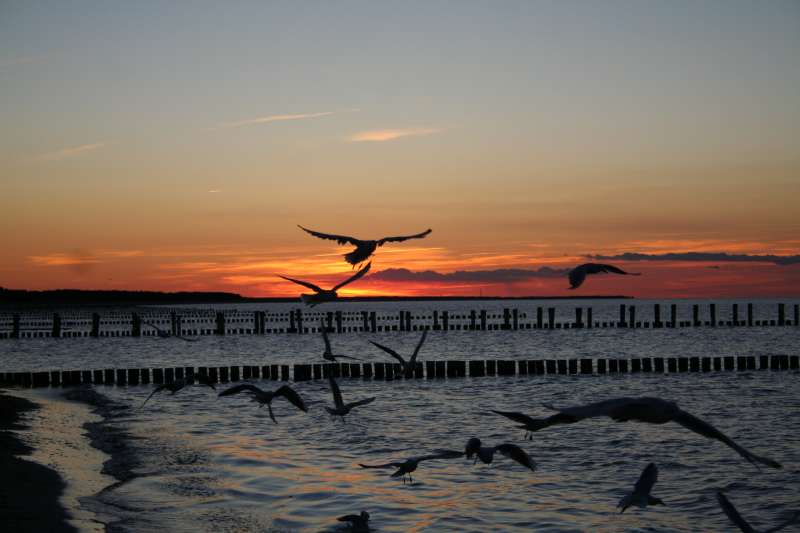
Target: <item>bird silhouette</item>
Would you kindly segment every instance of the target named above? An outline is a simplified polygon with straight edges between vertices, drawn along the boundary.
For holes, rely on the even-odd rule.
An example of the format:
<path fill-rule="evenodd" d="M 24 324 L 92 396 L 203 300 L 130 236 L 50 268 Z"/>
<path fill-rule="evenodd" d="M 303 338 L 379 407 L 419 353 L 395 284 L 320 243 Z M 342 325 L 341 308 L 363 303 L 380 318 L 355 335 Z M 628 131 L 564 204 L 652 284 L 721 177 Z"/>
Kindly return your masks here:
<path fill-rule="evenodd" d="M 450 450 L 441 450 L 434 454 L 409 458 L 402 461 L 398 461 L 376 465 L 369 465 L 358 463 L 361 468 L 394 468 L 398 469 L 389 477 L 401 477 L 405 485 L 405 476 L 408 476 L 409 482 L 413 482 L 411 474 L 416 470 L 420 462 L 429 460 L 442 459 L 450 459 L 464 456 L 462 452 Z"/>
<path fill-rule="evenodd" d="M 644 508 L 648 505 L 665 505 L 663 501 L 659 498 L 651 496 L 650 492 L 657 481 L 658 475 L 658 467 L 653 463 L 649 463 L 642 472 L 634 487 L 633 491 L 625 495 L 617 504 L 617 508 L 621 508 L 620 514 L 624 513 L 627 508 L 634 505 L 640 508 Z"/>
<path fill-rule="evenodd" d="M 345 260 L 354 267 L 364 261 L 372 255 L 378 247 L 382 246 L 388 242 L 402 242 L 411 239 L 425 238 L 432 231 L 430 228 L 423 232 L 417 234 L 404 236 L 386 237 L 375 240 L 363 240 L 352 237 L 342 235 L 328 234 L 308 229 L 302 226 L 298 225 L 298 227 L 310 234 L 321 239 L 332 240 L 336 241 L 340 245 L 350 244 L 356 246 L 354 250 L 344 255 Z"/>
<path fill-rule="evenodd" d="M 481 446 L 481 440 L 474 437 L 468 440 L 465 449 L 465 455 L 468 460 L 475 455 L 474 465 L 479 458 L 485 464 L 492 464 L 494 455 L 498 451 L 505 456 L 512 459 L 532 471 L 535 471 L 536 464 L 522 448 L 513 444 L 505 443 L 491 447 L 487 447 Z"/>
<path fill-rule="evenodd" d="M 350 531 L 354 533 L 368 533 L 370 530 L 368 522 L 370 518 L 369 512 L 361 511 L 359 515 L 352 514 L 339 517 L 337 520 L 341 522 L 349 522 Z"/>
<path fill-rule="evenodd" d="M 329 374 L 329 381 L 334 402 L 334 409 L 326 406 L 324 407 L 331 416 L 340 416 L 344 422 L 344 418 L 353 408 L 369 404 L 375 400 L 375 397 L 366 398 L 358 401 L 345 404 L 343 401 L 340 389 L 335 379 L 332 374 Z"/>
<path fill-rule="evenodd" d="M 348 279 L 329 290 L 323 289 L 312 283 L 287 277 L 280 275 L 278 276 L 284 279 L 303 286 L 315 291 L 313 294 L 301 294 L 301 300 L 311 307 L 327 302 L 335 301 L 338 297 L 337 291 L 344 286 L 357 280 L 365 275 L 371 267 L 371 263 L 368 263 L 365 267 L 361 269 Z"/>
<path fill-rule="evenodd" d="M 392 349 L 373 341 L 370 341 L 373 345 L 386 352 L 399 361 L 403 368 L 405 377 L 408 378 L 412 378 L 416 364 L 416 360 L 421 348 L 425 341 L 428 330 L 425 329 L 410 359 L 407 361 L 400 355 Z"/>
<path fill-rule="evenodd" d="M 630 273 L 612 265 L 593 263 L 586 263 L 572 269 L 568 274 L 570 285 L 569 289 L 576 289 L 582 285 L 587 275 L 602 273 L 611 273 L 623 275 L 631 275 L 638 276 L 642 274 L 638 273 Z"/>
<path fill-rule="evenodd" d="M 192 380 L 216 390 L 215 386 L 208 377 L 200 375 L 193 375 L 191 380 L 187 379 L 180 379 L 161 384 L 155 387 L 145 400 L 140 407 L 140 410 L 155 394 L 164 390 L 169 390 L 172 396 L 173 395 L 188 385 L 189 385 Z"/>
<path fill-rule="evenodd" d="M 744 533 L 758 533 L 758 530 L 754 529 L 739 513 L 738 511 L 722 492 L 717 491 L 716 495 L 721 508 L 732 522 Z M 800 512 L 795 512 L 790 519 L 779 525 L 763 531 L 762 533 L 774 533 L 800 520 Z"/>
<path fill-rule="evenodd" d="M 325 346 L 325 349 L 322 356 L 326 361 L 336 362 L 337 358 L 342 358 L 354 360 L 362 360 L 357 358 L 349 356 L 339 355 L 333 355 L 331 345 L 327 332 L 327 328 L 323 320 L 320 318 L 320 328 Z"/>
<path fill-rule="evenodd" d="M 782 468 L 778 462 L 752 453 L 737 444 L 731 439 L 710 424 L 679 408 L 674 402 L 652 397 L 631 398 L 623 397 L 585 405 L 560 409 L 547 405 L 545 407 L 559 412 L 549 417 L 536 419 L 517 412 L 492 411 L 522 424 L 521 428 L 531 433 L 553 425 L 574 423 L 587 418 L 607 416 L 619 422 L 632 420 L 656 424 L 675 422 L 688 429 L 705 437 L 717 440 L 730 447 L 750 463 L 758 466 L 758 463 L 775 468 Z"/>
<path fill-rule="evenodd" d="M 251 395 L 251 400 L 259 403 L 261 407 L 267 405 L 270 417 L 273 422 L 277 424 L 271 405 L 272 401 L 276 398 L 283 397 L 296 407 L 304 412 L 308 411 L 306 404 L 298 393 L 288 385 L 284 385 L 274 391 L 265 391 L 252 384 L 246 383 L 237 385 L 219 393 L 218 397 L 230 396 L 243 392 Z"/>

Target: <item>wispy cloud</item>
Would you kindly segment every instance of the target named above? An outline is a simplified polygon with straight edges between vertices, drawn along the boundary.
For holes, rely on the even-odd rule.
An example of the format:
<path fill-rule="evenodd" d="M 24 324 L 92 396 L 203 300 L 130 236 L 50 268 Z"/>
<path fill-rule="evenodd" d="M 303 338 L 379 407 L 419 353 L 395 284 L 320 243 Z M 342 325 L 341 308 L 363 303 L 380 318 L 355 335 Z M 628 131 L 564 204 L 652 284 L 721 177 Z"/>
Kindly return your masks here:
<path fill-rule="evenodd" d="M 734 254 L 723 252 L 695 252 L 652 254 L 626 252 L 615 255 L 588 255 L 589 258 L 599 260 L 642 261 L 674 261 L 723 262 L 760 262 L 773 263 L 777 265 L 787 265 L 800 264 L 800 255 L 781 256 L 769 254 L 764 255 Z"/>
<path fill-rule="evenodd" d="M 78 156 L 84 153 L 98 149 L 106 145 L 107 144 L 100 142 L 102 143 L 97 143 L 87 144 L 66 148 L 53 152 L 42 154 L 38 159 L 47 160 L 56 160 Z"/>
<path fill-rule="evenodd" d="M 442 130 L 434 128 L 407 128 L 403 129 L 388 129 L 372 130 L 360 132 L 347 137 L 348 142 L 383 142 L 411 136 L 424 136 L 436 133 Z"/>
<path fill-rule="evenodd" d="M 213 194 L 221 192 L 221 189 L 211 189 L 206 192 Z"/>
<path fill-rule="evenodd" d="M 270 115 L 235 121 L 222 123 L 217 126 L 221 128 L 232 128 L 251 125 L 285 121 L 291 121 L 317 118 L 344 113 L 358 112 L 361 109 L 355 108 L 342 110 L 315 112 L 310 113 L 284 114 Z"/>

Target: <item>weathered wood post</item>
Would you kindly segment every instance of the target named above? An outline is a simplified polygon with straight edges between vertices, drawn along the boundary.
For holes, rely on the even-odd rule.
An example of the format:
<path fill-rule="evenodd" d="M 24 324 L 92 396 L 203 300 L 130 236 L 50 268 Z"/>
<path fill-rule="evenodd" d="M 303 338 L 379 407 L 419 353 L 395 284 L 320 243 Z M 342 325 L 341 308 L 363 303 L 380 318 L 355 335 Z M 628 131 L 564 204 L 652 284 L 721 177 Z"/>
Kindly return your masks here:
<path fill-rule="evenodd" d="M 439 314 L 438 310 L 434 310 L 433 313 L 433 322 L 432 329 L 434 330 L 438 330 L 440 329 L 439 318 Z"/>
<path fill-rule="evenodd" d="M 622 328 L 626 327 L 626 320 L 625 322 L 626 315 L 626 308 L 625 304 L 620 304 L 619 311 L 619 318 L 618 327 Z"/>
<path fill-rule="evenodd" d="M 519 313 L 518 309 L 514 308 L 512 312 L 512 326 L 513 330 L 518 330 L 519 328 Z"/>
<path fill-rule="evenodd" d="M 796 326 L 800 325 L 800 304 L 795 304 L 794 307 L 794 314 L 793 325 Z"/>
<path fill-rule="evenodd" d="M 753 326 L 753 304 L 748 302 L 747 307 L 747 325 L 751 327 Z"/>
<path fill-rule="evenodd" d="M 537 329 L 542 329 L 543 327 L 543 309 L 541 306 L 537 307 L 537 312 L 536 325 Z"/>
<path fill-rule="evenodd" d="M 400 312 L 399 310 L 398 321 L 398 330 L 403 332 L 405 328 L 404 315 L 405 312 L 402 309 Z"/>
<path fill-rule="evenodd" d="M 575 310 L 575 322 L 574 327 L 578 328 L 582 328 L 583 326 L 583 318 L 582 313 L 583 315 L 583 309 L 580 307 L 576 307 Z"/>
<path fill-rule="evenodd" d="M 290 322 L 289 324 L 288 333 L 295 333 L 297 332 L 296 323 L 296 316 L 294 310 L 289 311 L 289 318 Z"/>
<path fill-rule="evenodd" d="M 487 315 L 486 310 L 481 310 L 480 315 L 480 330 L 486 330 L 487 320 Z M 471 316 L 471 329 L 476 329 L 475 325 L 474 316 L 474 310 Z"/>
<path fill-rule="evenodd" d="M 141 318 L 135 311 L 132 315 L 132 322 L 131 337 L 141 337 L 141 329 L 142 323 Z"/>
<path fill-rule="evenodd" d="M 253 326 L 252 331 L 254 335 L 260 334 L 259 333 L 260 326 L 259 322 L 259 318 L 260 312 L 258 311 L 254 311 L 253 316 Z"/>
<path fill-rule="evenodd" d="M 670 308 L 671 322 L 671 327 L 673 328 L 677 327 L 677 305 L 675 304 L 671 304 Z"/>
<path fill-rule="evenodd" d="M 57 338 L 61 337 L 62 322 L 60 314 L 54 313 L 53 315 L 51 336 Z"/>
<path fill-rule="evenodd" d="M 700 326 L 699 313 L 699 305 L 697 304 L 693 304 L 693 326 L 696 327 Z"/>
<path fill-rule="evenodd" d="M 469 329 L 471 330 L 475 330 L 476 328 L 476 311 L 471 309 L 470 314 L 470 324 Z"/>
<path fill-rule="evenodd" d="M 635 328 L 636 324 L 636 309 L 635 305 L 630 305 L 629 308 L 629 328 Z"/>
<path fill-rule="evenodd" d="M 778 325 L 781 326 L 785 326 L 785 304 L 783 303 L 779 303 L 778 306 Z"/>
<path fill-rule="evenodd" d="M 655 328 L 659 328 L 663 327 L 663 325 L 661 319 L 661 306 L 659 303 L 655 303 L 657 304 L 654 304 L 654 326 Z"/>
<path fill-rule="evenodd" d="M 504 308 L 503 311 L 503 323 L 501 329 L 505 330 L 509 330 L 511 329 L 510 318 L 510 311 L 508 308 Z"/>
<path fill-rule="evenodd" d="M 92 324 L 90 336 L 95 338 L 99 337 L 100 331 L 100 315 L 97 313 L 92 313 Z"/>
<path fill-rule="evenodd" d="M 336 333 L 342 333 L 342 313 L 339 309 L 335 313 L 336 329 Z"/>
<path fill-rule="evenodd" d="M 587 328 L 593 328 L 593 312 L 592 307 L 587 307 L 587 316 L 586 320 L 587 324 Z"/>
<path fill-rule="evenodd" d="M 709 313 L 710 323 L 712 327 L 716 327 L 717 325 L 716 310 L 716 304 L 714 303 L 710 303 L 709 306 Z"/>
<path fill-rule="evenodd" d="M 738 303 L 734 303 L 732 306 L 731 316 L 731 320 L 734 327 L 739 325 L 739 320 Z"/>
<path fill-rule="evenodd" d="M 442 327 L 444 331 L 449 331 L 449 312 L 445 310 L 445 311 L 442 312 Z"/>
<path fill-rule="evenodd" d="M 362 321 L 362 328 L 364 332 L 370 331 L 369 330 L 369 313 L 366 311 L 361 311 Z"/>
<path fill-rule="evenodd" d="M 369 316 L 370 320 L 370 331 L 373 333 L 377 332 L 377 321 L 376 312 L 372 311 Z"/>
<path fill-rule="evenodd" d="M 412 325 L 412 315 L 411 311 L 407 311 L 405 317 L 405 325 L 406 331 L 411 331 L 413 330 Z"/>
<path fill-rule="evenodd" d="M 171 335 L 173 336 L 177 336 L 181 334 L 178 330 L 177 315 L 175 311 L 171 311 L 170 314 L 170 321 L 171 329 L 170 327 Z"/>
<path fill-rule="evenodd" d="M 296 325 L 298 335 L 303 333 L 303 318 L 302 309 L 297 309 L 295 310 L 296 316 Z"/>
<path fill-rule="evenodd" d="M 12 319 L 13 321 L 11 336 L 11 338 L 18 339 L 20 336 L 20 314 L 14 314 Z"/>
<path fill-rule="evenodd" d="M 216 314 L 216 320 L 215 335 L 225 335 L 226 331 L 225 321 L 225 317 L 224 312 L 218 311 Z"/>
<path fill-rule="evenodd" d="M 552 330 L 553 329 L 555 329 L 555 308 L 551 307 L 548 307 L 547 312 L 548 310 L 548 328 Z"/>

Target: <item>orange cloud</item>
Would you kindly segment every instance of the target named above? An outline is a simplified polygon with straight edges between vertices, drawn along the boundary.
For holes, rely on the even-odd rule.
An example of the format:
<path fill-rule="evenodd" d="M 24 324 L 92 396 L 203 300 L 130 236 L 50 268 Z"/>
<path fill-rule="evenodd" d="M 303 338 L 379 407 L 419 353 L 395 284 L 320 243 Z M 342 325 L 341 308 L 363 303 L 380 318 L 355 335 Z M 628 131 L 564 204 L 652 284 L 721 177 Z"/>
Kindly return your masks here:
<path fill-rule="evenodd" d="M 92 151 L 105 146 L 105 143 L 95 143 L 91 144 L 86 144 L 78 146 L 65 148 L 57 151 L 40 155 L 39 158 L 43 160 L 57 160 L 77 156 L 86 152 Z"/>
<path fill-rule="evenodd" d="M 413 136 L 425 136 L 437 133 L 441 130 L 433 128 L 408 128 L 404 129 L 391 129 L 373 130 L 356 133 L 346 139 L 351 142 L 383 142 L 393 140 L 404 137 Z"/>

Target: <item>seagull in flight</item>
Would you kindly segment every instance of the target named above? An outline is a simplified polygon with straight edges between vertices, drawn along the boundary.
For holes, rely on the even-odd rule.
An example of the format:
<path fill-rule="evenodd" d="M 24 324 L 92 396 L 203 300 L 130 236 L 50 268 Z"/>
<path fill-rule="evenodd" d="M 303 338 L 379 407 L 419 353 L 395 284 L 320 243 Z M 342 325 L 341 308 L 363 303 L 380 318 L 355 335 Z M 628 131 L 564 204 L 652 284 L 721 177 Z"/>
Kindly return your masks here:
<path fill-rule="evenodd" d="M 327 328 L 323 320 L 320 318 L 320 328 L 325 346 L 324 352 L 322 356 L 325 360 L 332 362 L 336 362 L 337 358 L 342 358 L 347 359 L 356 360 L 360 361 L 361 359 L 349 356 L 339 355 L 333 355 L 331 345 L 327 332 Z"/>
<path fill-rule="evenodd" d="M 658 475 L 658 467 L 653 463 L 649 463 L 642 472 L 631 493 L 626 494 L 617 504 L 617 508 L 621 508 L 620 514 L 624 513 L 627 508 L 634 505 L 640 508 L 644 508 L 648 505 L 667 505 L 659 498 L 651 496 L 650 492 L 657 481 Z"/>
<path fill-rule="evenodd" d="M 450 450 L 442 450 L 437 453 L 424 456 L 412 457 L 402 461 L 393 462 L 377 465 L 372 465 L 358 464 L 363 468 L 394 468 L 398 469 L 389 477 L 402 477 L 404 485 L 405 483 L 405 476 L 408 476 L 409 482 L 413 482 L 411 474 L 416 470 L 420 462 L 428 460 L 441 459 L 449 459 L 461 457 L 464 455 L 462 452 Z"/>
<path fill-rule="evenodd" d="M 492 447 L 487 447 L 481 446 L 481 439 L 473 437 L 467 443 L 465 449 L 465 455 L 468 460 L 475 454 L 474 465 L 479 458 L 485 464 L 491 464 L 493 460 L 494 454 L 498 451 L 505 456 L 512 459 L 532 471 L 535 471 L 536 464 L 522 448 L 513 444 L 505 443 Z"/>
<path fill-rule="evenodd" d="M 173 395 L 188 385 L 189 385 L 189 380 L 185 379 L 179 379 L 167 383 L 161 384 L 154 388 L 145 400 L 140 407 L 141 410 L 153 395 L 164 390 L 169 390 L 172 396 Z M 205 385 L 215 390 L 217 389 L 207 376 L 197 375 L 193 375 L 193 380 L 198 382 L 200 384 Z"/>
<path fill-rule="evenodd" d="M 679 408 L 674 402 L 652 397 L 642 397 L 638 398 L 622 397 L 579 406 L 558 409 L 549 405 L 544 405 L 549 409 L 557 411 L 557 414 L 544 418 L 536 419 L 517 412 L 492 411 L 514 421 L 521 423 L 526 432 L 534 432 L 553 425 L 575 423 L 587 418 L 607 416 L 620 423 L 631 420 L 656 424 L 675 422 L 684 427 L 707 438 L 718 440 L 731 448 L 750 463 L 758 467 L 758 463 L 775 468 L 783 468 L 780 464 L 774 460 L 756 455 L 743 448 L 710 424 Z"/>
<path fill-rule="evenodd" d="M 569 289 L 576 289 L 582 285 L 587 275 L 602 273 L 611 273 L 623 275 L 631 275 L 638 276 L 642 273 L 633 273 L 624 271 L 621 269 L 612 265 L 593 263 L 586 263 L 572 269 L 568 274 L 570 285 Z"/>
<path fill-rule="evenodd" d="M 739 513 L 733 505 L 722 492 L 718 491 L 716 495 L 720 506 L 731 521 L 744 533 L 758 533 Z M 763 533 L 771 533 L 776 532 L 796 522 L 800 519 L 800 512 L 795 512 L 793 516 L 787 521 L 775 527 L 763 531 Z"/>
<path fill-rule="evenodd" d="M 287 385 L 283 385 L 275 391 L 265 391 L 249 383 L 245 383 L 227 389 L 217 395 L 220 397 L 234 395 L 243 392 L 251 394 L 251 400 L 259 403 L 261 407 L 267 405 L 270 417 L 274 423 L 278 424 L 271 407 L 271 402 L 278 397 L 283 397 L 296 407 L 304 412 L 308 411 L 306 404 L 298 393 L 293 389 Z"/>
<path fill-rule="evenodd" d="M 283 276 L 278 276 L 284 279 L 308 288 L 315 292 L 312 294 L 301 294 L 300 298 L 306 304 L 313 307 L 322 303 L 327 302 L 335 301 L 338 297 L 337 291 L 344 286 L 361 278 L 369 271 L 372 263 L 368 263 L 365 267 L 361 269 L 348 279 L 329 290 L 322 289 L 318 286 L 308 282 Z"/>
<path fill-rule="evenodd" d="M 334 240 L 340 245 L 350 244 L 356 246 L 355 250 L 344 255 L 345 260 L 354 267 L 369 258 L 375 251 L 379 247 L 388 242 L 402 242 L 411 239 L 417 239 L 426 237 L 432 230 L 432 228 L 417 234 L 404 236 L 386 237 L 375 240 L 363 240 L 347 236 L 324 233 L 308 229 L 302 226 L 298 225 L 298 227 L 310 234 L 321 239 Z"/>
<path fill-rule="evenodd" d="M 366 398 L 358 401 L 345 404 L 343 401 L 340 389 L 335 379 L 331 373 L 329 376 L 329 381 L 334 401 L 334 409 L 326 406 L 324 407 L 331 416 L 340 416 L 344 422 L 344 416 L 348 414 L 353 408 L 369 404 L 375 400 L 375 397 Z"/>
<path fill-rule="evenodd" d="M 174 337 L 183 340 L 187 342 L 193 342 L 198 339 L 193 339 L 189 338 L 179 335 L 173 335 L 168 331 L 165 330 L 150 322 L 142 321 L 142 323 L 147 325 L 155 329 L 158 337 L 161 338 L 165 338 Z"/>
<path fill-rule="evenodd" d="M 370 530 L 368 523 L 370 517 L 369 513 L 365 511 L 361 511 L 359 515 L 352 514 L 339 517 L 337 520 L 341 522 L 349 522 L 350 530 L 354 533 L 368 533 Z"/>
<path fill-rule="evenodd" d="M 370 341 L 373 345 L 386 352 L 393 357 L 398 360 L 403 367 L 405 376 L 407 379 L 413 377 L 413 373 L 416 365 L 416 360 L 420 350 L 425 341 L 428 330 L 425 329 L 418 344 L 409 360 L 407 361 L 400 355 L 392 349 L 373 341 Z"/>

